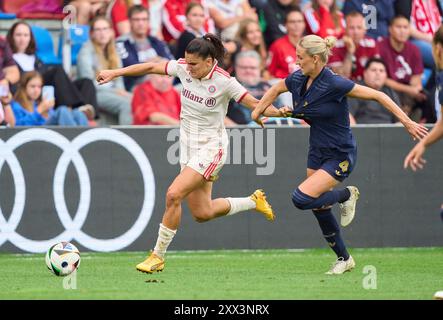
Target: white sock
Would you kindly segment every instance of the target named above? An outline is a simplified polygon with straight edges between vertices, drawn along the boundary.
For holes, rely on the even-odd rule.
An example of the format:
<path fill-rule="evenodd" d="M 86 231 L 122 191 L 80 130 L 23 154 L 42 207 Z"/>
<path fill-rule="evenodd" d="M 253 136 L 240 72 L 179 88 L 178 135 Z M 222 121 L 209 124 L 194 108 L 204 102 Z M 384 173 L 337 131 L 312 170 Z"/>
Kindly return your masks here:
<path fill-rule="evenodd" d="M 162 258 L 164 258 L 164 256 L 168 247 L 177 231 L 178 230 L 172 230 L 166 227 L 161 223 L 159 228 L 157 241 L 154 249 L 154 253 L 158 256 Z"/>
<path fill-rule="evenodd" d="M 227 215 L 232 215 L 237 213 L 240 212 L 256 208 L 256 203 L 249 197 L 245 197 L 243 198 L 227 198 L 225 199 L 229 201 L 231 207 L 229 213 L 228 211 Z"/>

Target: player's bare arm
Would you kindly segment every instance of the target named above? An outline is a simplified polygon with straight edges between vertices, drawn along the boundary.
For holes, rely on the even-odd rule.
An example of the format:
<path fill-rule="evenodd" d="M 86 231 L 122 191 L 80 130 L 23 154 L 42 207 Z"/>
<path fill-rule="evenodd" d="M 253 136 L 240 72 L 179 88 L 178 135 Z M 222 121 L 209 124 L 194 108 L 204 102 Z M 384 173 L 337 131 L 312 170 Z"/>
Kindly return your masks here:
<path fill-rule="evenodd" d="M 240 103 L 244 105 L 248 108 L 252 110 L 255 110 L 259 103 L 259 100 L 254 97 L 250 94 L 248 93 L 243 99 Z M 277 108 L 271 104 L 263 113 L 264 116 L 271 117 L 285 117 L 288 115 L 281 111 L 283 110 Z"/>
<path fill-rule="evenodd" d="M 409 152 L 404 161 L 404 168 L 410 167 L 414 172 L 418 169 L 422 169 L 426 161 L 423 157 L 427 147 L 431 145 L 443 137 L 443 118 L 440 118 L 428 135 L 418 143 L 417 143 L 413 149 Z M 443 106 L 442 108 L 441 108 L 443 113 Z"/>
<path fill-rule="evenodd" d="M 258 103 L 251 115 L 252 119 L 255 121 L 259 120 L 260 115 L 264 114 L 265 110 L 275 101 L 280 94 L 288 91 L 288 88 L 287 88 L 284 80 L 282 80 L 272 86 L 265 94 Z"/>
<path fill-rule="evenodd" d="M 155 74 L 166 75 L 166 68 L 168 61 L 161 61 L 159 62 L 149 62 L 137 64 L 132 65 L 127 67 L 109 70 L 103 70 L 99 72 L 96 78 L 97 82 L 101 85 L 111 81 L 116 77 L 125 76 L 140 76 L 148 74 Z"/>
<path fill-rule="evenodd" d="M 413 138 L 420 140 L 426 136 L 428 129 L 422 125 L 417 123 L 410 119 L 392 99 L 384 93 L 365 86 L 360 85 L 356 84 L 352 90 L 347 94 L 348 97 L 364 99 L 369 100 L 374 100 L 380 103 L 384 107 L 396 116 L 406 129 Z"/>

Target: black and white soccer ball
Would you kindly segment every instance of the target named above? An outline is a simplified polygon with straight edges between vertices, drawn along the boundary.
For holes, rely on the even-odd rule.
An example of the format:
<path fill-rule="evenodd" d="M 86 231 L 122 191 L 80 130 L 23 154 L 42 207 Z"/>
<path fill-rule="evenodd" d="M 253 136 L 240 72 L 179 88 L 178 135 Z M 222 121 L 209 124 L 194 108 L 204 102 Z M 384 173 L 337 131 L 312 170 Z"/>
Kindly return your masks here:
<path fill-rule="evenodd" d="M 80 253 L 76 246 L 69 242 L 61 242 L 54 245 L 49 248 L 46 254 L 46 266 L 51 272 L 57 276 L 66 276 L 77 270 L 80 264 Z"/>

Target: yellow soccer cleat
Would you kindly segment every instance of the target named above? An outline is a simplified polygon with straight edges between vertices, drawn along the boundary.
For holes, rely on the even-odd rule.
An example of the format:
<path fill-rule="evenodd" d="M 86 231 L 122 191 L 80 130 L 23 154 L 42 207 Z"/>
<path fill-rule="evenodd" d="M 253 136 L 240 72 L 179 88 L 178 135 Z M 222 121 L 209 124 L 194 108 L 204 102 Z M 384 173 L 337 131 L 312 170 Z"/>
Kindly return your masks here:
<path fill-rule="evenodd" d="M 267 220 L 273 221 L 275 219 L 275 215 L 274 214 L 271 206 L 266 199 L 266 195 L 262 189 L 258 189 L 249 197 L 256 203 L 256 207 L 255 210 L 261 213 L 265 216 Z"/>
<path fill-rule="evenodd" d="M 138 264 L 136 267 L 137 270 L 142 272 L 147 273 L 161 272 L 164 268 L 165 264 L 164 259 L 161 258 L 154 253 L 152 252 L 148 258 L 144 261 L 143 262 Z"/>

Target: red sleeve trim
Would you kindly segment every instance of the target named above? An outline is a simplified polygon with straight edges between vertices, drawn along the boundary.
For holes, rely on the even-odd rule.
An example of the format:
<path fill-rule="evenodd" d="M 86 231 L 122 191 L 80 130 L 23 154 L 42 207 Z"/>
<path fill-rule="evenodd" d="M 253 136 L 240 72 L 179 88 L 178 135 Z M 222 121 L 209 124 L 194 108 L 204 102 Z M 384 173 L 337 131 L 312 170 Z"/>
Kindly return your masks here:
<path fill-rule="evenodd" d="M 167 71 L 168 65 L 170 61 L 167 61 L 166 65 L 165 66 L 165 75 L 169 75 Z"/>
<path fill-rule="evenodd" d="M 238 103 L 240 103 L 248 93 L 248 91 L 247 91 L 245 92 L 244 92 L 237 102 Z"/>

